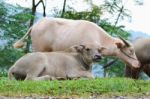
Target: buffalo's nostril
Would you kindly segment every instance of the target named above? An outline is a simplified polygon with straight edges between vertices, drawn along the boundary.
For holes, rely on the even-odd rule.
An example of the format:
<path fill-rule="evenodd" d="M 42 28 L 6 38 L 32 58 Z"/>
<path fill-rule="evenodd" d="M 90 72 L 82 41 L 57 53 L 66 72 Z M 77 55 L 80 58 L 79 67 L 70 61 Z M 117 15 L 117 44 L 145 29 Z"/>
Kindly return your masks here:
<path fill-rule="evenodd" d="M 96 59 L 100 59 L 103 58 L 99 55 L 96 55 L 95 54 L 94 59 L 98 60 Z"/>

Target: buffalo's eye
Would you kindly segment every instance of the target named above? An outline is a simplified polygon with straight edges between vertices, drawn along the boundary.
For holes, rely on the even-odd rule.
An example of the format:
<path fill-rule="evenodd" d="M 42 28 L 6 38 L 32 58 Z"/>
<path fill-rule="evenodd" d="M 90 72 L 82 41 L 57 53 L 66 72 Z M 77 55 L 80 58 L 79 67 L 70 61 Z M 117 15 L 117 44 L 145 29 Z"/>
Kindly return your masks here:
<path fill-rule="evenodd" d="M 134 54 L 134 50 L 130 50 L 130 54 Z"/>

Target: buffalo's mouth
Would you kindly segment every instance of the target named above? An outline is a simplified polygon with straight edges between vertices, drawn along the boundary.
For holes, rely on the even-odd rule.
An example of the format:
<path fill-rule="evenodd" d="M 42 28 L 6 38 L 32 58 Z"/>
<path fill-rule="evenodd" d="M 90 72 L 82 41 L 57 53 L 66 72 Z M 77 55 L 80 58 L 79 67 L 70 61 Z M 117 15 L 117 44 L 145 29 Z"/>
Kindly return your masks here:
<path fill-rule="evenodd" d="M 100 55 L 95 55 L 93 59 L 93 61 L 98 62 L 101 58 L 102 60 L 102 56 Z"/>

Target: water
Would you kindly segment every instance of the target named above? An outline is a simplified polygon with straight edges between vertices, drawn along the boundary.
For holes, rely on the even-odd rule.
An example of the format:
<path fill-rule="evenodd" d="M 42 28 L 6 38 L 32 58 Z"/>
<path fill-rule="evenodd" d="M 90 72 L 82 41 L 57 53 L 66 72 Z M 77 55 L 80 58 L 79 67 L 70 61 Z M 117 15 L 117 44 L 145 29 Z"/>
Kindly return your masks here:
<path fill-rule="evenodd" d="M 92 74 L 96 77 L 104 77 L 104 70 L 103 66 L 97 63 L 93 63 L 92 66 Z"/>

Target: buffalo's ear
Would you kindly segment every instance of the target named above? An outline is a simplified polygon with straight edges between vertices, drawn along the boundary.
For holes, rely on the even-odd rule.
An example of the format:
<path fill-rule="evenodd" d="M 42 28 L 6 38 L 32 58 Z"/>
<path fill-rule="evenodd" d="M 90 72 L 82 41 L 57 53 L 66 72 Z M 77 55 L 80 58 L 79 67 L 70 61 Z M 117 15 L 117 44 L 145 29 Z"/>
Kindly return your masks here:
<path fill-rule="evenodd" d="M 124 47 L 124 46 L 121 42 L 117 42 L 115 43 L 117 47 L 118 49 L 119 47 L 119 49 Z"/>
<path fill-rule="evenodd" d="M 73 47 L 75 48 L 77 52 L 83 52 L 83 49 L 85 49 L 85 45 L 77 45 Z"/>

